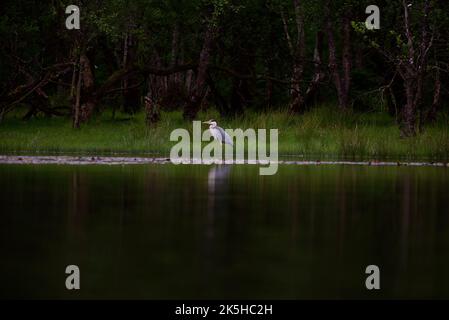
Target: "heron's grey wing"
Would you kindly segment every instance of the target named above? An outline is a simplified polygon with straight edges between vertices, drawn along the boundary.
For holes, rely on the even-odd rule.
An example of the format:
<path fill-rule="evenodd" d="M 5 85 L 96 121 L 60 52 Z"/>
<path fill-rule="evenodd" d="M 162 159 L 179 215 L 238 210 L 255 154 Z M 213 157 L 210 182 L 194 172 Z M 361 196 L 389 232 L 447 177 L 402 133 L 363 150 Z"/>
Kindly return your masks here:
<path fill-rule="evenodd" d="M 225 130 L 220 127 L 217 127 L 218 131 L 219 130 L 221 137 L 222 137 L 221 142 L 226 144 L 233 145 L 232 139 L 230 138 L 229 134 L 225 132 Z"/>
<path fill-rule="evenodd" d="M 209 130 L 213 138 L 221 142 L 222 136 L 221 132 L 216 128 L 210 128 Z"/>

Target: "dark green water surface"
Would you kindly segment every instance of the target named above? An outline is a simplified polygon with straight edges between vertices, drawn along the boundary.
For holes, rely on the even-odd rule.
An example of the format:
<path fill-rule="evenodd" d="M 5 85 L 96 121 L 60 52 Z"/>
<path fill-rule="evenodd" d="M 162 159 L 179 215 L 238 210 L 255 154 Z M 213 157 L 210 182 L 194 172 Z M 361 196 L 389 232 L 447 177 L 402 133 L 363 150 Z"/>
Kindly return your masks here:
<path fill-rule="evenodd" d="M 334 166 L 307 166 L 283 165 L 275 176 L 260 176 L 256 165 L 217 166 L 191 165 L 66 166 L 60 165 L 0 165 L 0 298 L 139 298 L 157 299 L 186 298 L 331 298 L 449 298 L 449 170 L 445 168 Z M 381 290 L 369 292 L 365 287 L 365 267 L 371 264 L 379 265 L 381 273 Z M 81 273 L 81 289 L 69 291 L 65 288 L 65 267 L 71 264 L 79 265 Z"/>

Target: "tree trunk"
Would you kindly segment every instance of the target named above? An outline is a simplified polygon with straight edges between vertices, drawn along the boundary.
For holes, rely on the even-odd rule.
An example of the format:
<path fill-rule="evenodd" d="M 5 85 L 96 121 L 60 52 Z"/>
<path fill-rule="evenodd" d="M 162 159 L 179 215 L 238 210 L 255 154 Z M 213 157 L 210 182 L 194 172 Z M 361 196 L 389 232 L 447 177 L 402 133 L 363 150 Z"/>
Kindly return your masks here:
<path fill-rule="evenodd" d="M 296 33 L 296 41 L 293 41 L 292 37 L 290 34 L 287 20 L 283 11 L 281 13 L 287 43 L 293 60 L 291 82 L 292 82 L 291 89 L 291 99 L 289 107 L 290 111 L 295 113 L 300 112 L 304 103 L 304 98 L 302 90 L 302 85 L 304 69 L 305 49 L 304 15 L 302 5 L 300 0 L 293 0 L 293 4 L 295 17 Z"/>
<path fill-rule="evenodd" d="M 349 12 L 345 11 L 343 22 L 343 37 L 342 52 L 343 75 L 341 78 L 337 63 L 336 46 L 333 30 L 334 26 L 331 16 L 330 5 L 330 1 L 326 5 L 326 16 L 328 40 L 329 52 L 329 70 L 330 76 L 333 80 L 337 93 L 339 106 L 342 111 L 347 110 L 349 103 L 349 95 L 351 66 L 350 43 L 350 25 Z"/>
<path fill-rule="evenodd" d="M 215 105 L 219 111 L 220 115 L 224 116 L 228 115 L 229 111 L 228 112 L 229 107 L 228 102 L 220 93 L 216 87 L 213 79 L 210 74 L 211 73 L 208 73 L 207 82 L 209 88 L 210 88 L 212 96 L 213 96 Z"/>
<path fill-rule="evenodd" d="M 436 120 L 437 116 L 437 112 L 440 104 L 441 90 L 441 86 L 440 71 L 437 69 L 435 77 L 434 90 L 432 105 L 430 109 L 427 114 L 426 121 L 430 123 L 434 123 Z"/>
<path fill-rule="evenodd" d="M 95 107 L 97 103 L 96 98 L 94 95 L 94 76 L 92 70 L 90 61 L 86 54 L 82 52 L 80 59 L 80 75 L 82 78 L 81 106 L 80 109 L 80 118 L 81 122 L 87 122 L 91 117 L 93 113 Z"/>
<path fill-rule="evenodd" d="M 195 84 L 184 110 L 183 118 L 189 120 L 193 120 L 198 112 L 201 104 L 201 101 L 205 93 L 205 87 L 207 79 L 207 70 L 210 62 L 213 45 L 215 39 L 216 31 L 217 33 L 216 27 L 212 24 L 210 24 L 205 32 L 203 44 L 199 59 L 198 68 Z"/>
<path fill-rule="evenodd" d="M 70 99 L 73 99 L 75 97 L 76 87 L 76 82 L 77 68 L 75 64 L 74 63 L 72 74 L 71 84 L 70 91 Z"/>
<path fill-rule="evenodd" d="M 79 128 L 80 126 L 80 113 L 81 115 L 80 107 L 81 109 L 80 103 L 81 99 L 81 95 L 82 77 L 81 62 L 79 62 L 78 65 L 78 79 L 76 89 L 75 97 L 75 101 L 73 107 L 72 116 L 73 114 L 73 122 L 72 124 L 73 128 Z"/>
<path fill-rule="evenodd" d="M 412 33 L 410 18 L 409 6 L 405 0 L 402 1 L 404 13 L 404 24 L 407 41 L 407 58 L 402 60 L 398 65 L 398 71 L 404 79 L 404 86 L 406 98 L 406 103 L 402 112 L 402 117 L 401 132 L 404 137 L 410 137 L 416 135 L 417 112 L 421 110 L 421 106 L 423 91 L 423 83 L 427 70 L 427 55 L 432 44 L 428 32 L 428 16 L 430 12 L 430 0 L 425 0 L 422 15 L 421 36 L 419 46 L 415 48 L 416 37 Z"/>
<path fill-rule="evenodd" d="M 251 88 L 255 86 L 251 79 L 244 79 L 233 75 L 231 82 L 231 88 L 229 108 L 227 115 L 233 117 L 237 115 L 243 114 L 245 107 L 251 103 L 253 97 Z M 238 50 L 235 50 L 231 57 L 231 65 L 234 70 L 238 70 L 244 74 L 254 74 L 254 59 L 251 54 L 256 50 L 248 43 L 242 42 L 240 33 L 234 32 L 233 35 L 233 42 Z"/>
<path fill-rule="evenodd" d="M 416 127 L 415 129 L 416 121 L 416 112 L 415 97 L 414 99 L 415 93 L 415 82 L 412 76 L 404 81 L 406 99 L 406 103 L 403 109 L 402 116 L 402 132 L 403 136 L 408 137 L 414 136 L 416 133 Z"/>
<path fill-rule="evenodd" d="M 343 26 L 343 53 L 342 57 L 343 75 L 342 83 L 343 85 L 343 99 L 341 107 L 346 110 L 349 106 L 349 94 L 351 82 L 351 73 L 352 65 L 351 58 L 352 60 L 351 53 L 351 33 L 350 12 L 348 11 L 344 13 Z"/>
<path fill-rule="evenodd" d="M 146 122 L 148 126 L 150 126 L 156 123 L 160 120 L 160 117 L 159 106 L 157 102 L 152 100 L 150 96 L 146 96 L 144 100 L 145 102 Z"/>
<path fill-rule="evenodd" d="M 337 68 L 336 47 L 333 30 L 334 25 L 333 25 L 330 14 L 329 2 L 326 6 L 326 11 L 328 11 L 327 16 L 327 33 L 328 37 L 329 57 L 329 62 L 328 64 L 330 76 L 333 79 L 335 87 L 337 91 L 338 100 L 340 108 L 344 108 L 344 100 L 342 86 L 340 77 Z"/>
<path fill-rule="evenodd" d="M 179 48 L 180 36 L 179 27 L 179 23 L 175 22 L 173 29 L 172 40 L 171 57 L 170 66 L 173 67 L 178 63 Z M 171 74 L 171 82 L 176 82 L 177 74 L 173 74 L 172 76 Z"/>
<path fill-rule="evenodd" d="M 139 81 L 136 76 L 131 76 L 124 79 L 123 84 L 123 97 L 124 111 L 129 114 L 133 114 L 139 109 L 140 103 L 140 90 L 138 86 Z M 134 64 L 136 59 L 137 51 L 137 44 L 132 34 L 128 32 L 125 37 L 123 67 L 126 68 Z"/>
<path fill-rule="evenodd" d="M 314 52 L 314 74 L 312 79 L 306 91 L 305 98 L 305 104 L 308 109 L 311 104 L 312 100 L 316 97 L 318 89 L 320 84 L 323 80 L 325 76 L 322 67 L 322 53 L 323 31 L 317 31 L 316 36 L 316 42 Z"/>

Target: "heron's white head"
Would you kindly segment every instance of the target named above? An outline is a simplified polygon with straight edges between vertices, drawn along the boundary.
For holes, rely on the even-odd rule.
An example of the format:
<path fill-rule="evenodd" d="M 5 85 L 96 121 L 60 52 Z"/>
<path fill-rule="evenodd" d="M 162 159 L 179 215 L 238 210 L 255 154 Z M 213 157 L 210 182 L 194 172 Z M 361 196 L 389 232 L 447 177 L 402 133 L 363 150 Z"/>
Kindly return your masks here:
<path fill-rule="evenodd" d="M 217 126 L 217 122 L 214 120 L 213 119 L 203 122 L 205 124 L 209 124 L 211 128 L 212 127 L 216 127 Z"/>

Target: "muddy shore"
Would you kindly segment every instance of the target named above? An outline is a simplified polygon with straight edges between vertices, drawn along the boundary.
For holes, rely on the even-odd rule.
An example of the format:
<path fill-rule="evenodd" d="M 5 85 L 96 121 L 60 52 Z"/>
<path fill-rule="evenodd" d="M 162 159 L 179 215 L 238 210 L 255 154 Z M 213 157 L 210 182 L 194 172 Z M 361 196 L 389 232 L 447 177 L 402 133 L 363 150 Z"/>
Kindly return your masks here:
<path fill-rule="evenodd" d="M 19 156 L 5 155 L 0 157 L 0 164 L 48 164 L 71 165 L 121 165 L 144 164 L 171 164 L 170 159 L 165 157 L 119 157 L 97 156 Z M 377 166 L 421 166 L 444 167 L 449 167 L 449 163 L 443 162 L 416 162 L 394 161 L 306 161 L 278 160 L 277 164 L 294 165 L 354 165 Z M 256 164 L 263 165 L 268 163 L 265 161 L 252 160 L 238 161 L 226 161 L 221 162 L 221 164 Z M 182 163 L 195 164 L 212 164 L 209 162 L 202 162 L 197 159 L 187 159 Z"/>

